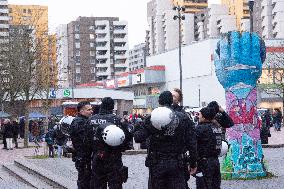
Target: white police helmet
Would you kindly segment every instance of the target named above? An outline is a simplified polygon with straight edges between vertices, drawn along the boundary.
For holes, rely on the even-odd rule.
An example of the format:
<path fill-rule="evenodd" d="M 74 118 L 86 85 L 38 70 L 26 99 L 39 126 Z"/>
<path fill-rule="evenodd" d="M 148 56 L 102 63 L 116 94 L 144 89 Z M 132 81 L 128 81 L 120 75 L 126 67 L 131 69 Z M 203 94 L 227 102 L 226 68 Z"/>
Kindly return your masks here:
<path fill-rule="evenodd" d="M 125 135 L 122 129 L 118 127 L 115 125 L 109 125 L 103 130 L 102 137 L 105 143 L 109 145 L 110 146 L 117 146 L 121 145 L 124 141 L 125 139 Z"/>
<path fill-rule="evenodd" d="M 220 157 L 221 157 L 227 154 L 229 147 L 228 143 L 226 141 L 222 141 L 222 145 L 221 152 L 219 156 Z"/>
<path fill-rule="evenodd" d="M 174 117 L 174 113 L 170 108 L 164 107 L 159 107 L 155 109 L 151 112 L 151 122 L 154 127 L 159 130 L 163 130 L 161 129 L 165 128 L 173 121 Z"/>
<path fill-rule="evenodd" d="M 59 128 L 62 133 L 67 136 L 71 135 L 70 134 L 71 126 L 70 128 L 72 121 L 73 121 L 75 117 L 69 116 L 64 116 L 59 122 Z"/>
<path fill-rule="evenodd" d="M 75 117 L 69 116 L 65 116 L 62 118 L 61 119 L 59 122 L 59 124 L 65 123 L 66 124 L 71 125 L 72 122 Z"/>

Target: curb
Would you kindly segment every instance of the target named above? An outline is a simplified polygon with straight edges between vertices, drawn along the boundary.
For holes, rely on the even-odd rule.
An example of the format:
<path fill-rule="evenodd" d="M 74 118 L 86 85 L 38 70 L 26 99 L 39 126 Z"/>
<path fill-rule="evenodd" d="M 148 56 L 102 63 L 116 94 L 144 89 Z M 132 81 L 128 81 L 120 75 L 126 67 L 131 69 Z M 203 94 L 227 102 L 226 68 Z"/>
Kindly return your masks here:
<path fill-rule="evenodd" d="M 284 144 L 262 144 L 262 147 L 265 148 L 283 148 L 284 146 Z"/>
<path fill-rule="evenodd" d="M 128 150 L 122 153 L 124 155 L 134 155 L 143 154 L 147 154 L 147 150 Z"/>

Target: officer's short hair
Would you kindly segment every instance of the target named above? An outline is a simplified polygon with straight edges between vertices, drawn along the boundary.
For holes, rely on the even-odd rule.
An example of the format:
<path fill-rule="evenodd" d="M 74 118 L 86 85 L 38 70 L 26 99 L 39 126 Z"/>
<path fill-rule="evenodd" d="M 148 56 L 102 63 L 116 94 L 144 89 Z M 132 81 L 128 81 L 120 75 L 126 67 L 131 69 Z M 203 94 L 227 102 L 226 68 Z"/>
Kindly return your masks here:
<path fill-rule="evenodd" d="M 159 97 L 159 104 L 163 106 L 171 106 L 173 102 L 173 97 L 171 92 L 169 91 L 165 91 L 161 93 Z"/>
<path fill-rule="evenodd" d="M 82 101 L 78 103 L 77 107 L 77 111 L 80 112 L 80 111 L 83 107 L 87 105 L 91 105 L 89 101 Z"/>
<path fill-rule="evenodd" d="M 106 97 L 102 99 L 102 104 L 101 102 L 100 108 L 104 110 L 113 110 L 114 108 L 114 100 L 110 97 Z"/>

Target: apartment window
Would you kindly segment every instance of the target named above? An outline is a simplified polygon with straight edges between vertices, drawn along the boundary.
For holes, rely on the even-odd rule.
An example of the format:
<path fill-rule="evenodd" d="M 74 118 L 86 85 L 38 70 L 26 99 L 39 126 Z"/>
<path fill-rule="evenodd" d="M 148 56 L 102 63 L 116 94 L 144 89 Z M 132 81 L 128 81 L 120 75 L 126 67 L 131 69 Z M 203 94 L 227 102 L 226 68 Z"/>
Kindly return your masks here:
<path fill-rule="evenodd" d="M 90 45 L 91 48 L 93 48 L 95 43 L 93 42 L 91 42 Z"/>
<path fill-rule="evenodd" d="M 98 33 L 100 34 L 96 34 L 97 39 L 98 38 L 102 38 L 106 37 L 107 34 L 106 34 Z"/>
<path fill-rule="evenodd" d="M 31 14 L 31 9 L 28 9 L 28 14 Z"/>
<path fill-rule="evenodd" d="M 23 13 L 26 13 L 27 12 L 26 9 L 23 9 Z"/>
<path fill-rule="evenodd" d="M 93 25 L 91 26 L 89 26 L 89 30 L 94 30 L 95 28 Z"/>
<path fill-rule="evenodd" d="M 76 50 L 76 56 L 80 56 L 80 50 Z"/>
<path fill-rule="evenodd" d="M 73 29 L 77 32 L 79 32 L 80 28 L 80 26 L 79 25 L 75 25 L 75 29 Z"/>
<path fill-rule="evenodd" d="M 104 30 L 106 27 L 106 25 L 97 25 L 95 29 L 98 30 Z"/>
<path fill-rule="evenodd" d="M 97 42 L 96 45 L 98 47 L 102 47 L 106 46 L 106 43 L 108 42 Z"/>
<path fill-rule="evenodd" d="M 95 54 L 100 55 L 106 55 L 107 51 L 108 50 L 100 50 L 95 52 L 97 53 Z"/>
<path fill-rule="evenodd" d="M 90 51 L 90 56 L 95 56 L 95 51 Z"/>
<path fill-rule="evenodd" d="M 116 30 L 124 30 L 125 26 L 126 25 L 115 25 L 114 28 Z"/>
<path fill-rule="evenodd" d="M 75 39 L 80 39 L 80 34 L 75 34 Z"/>
<path fill-rule="evenodd" d="M 98 59 L 96 60 L 98 64 L 105 64 L 107 60 L 108 59 Z"/>
<path fill-rule="evenodd" d="M 76 67 L 76 73 L 80 73 L 80 67 Z"/>
<path fill-rule="evenodd" d="M 92 68 L 91 71 L 91 73 L 95 73 L 96 69 L 97 68 Z"/>
<path fill-rule="evenodd" d="M 81 78 L 80 74 L 76 74 L 76 82 L 81 82 Z"/>
<path fill-rule="evenodd" d="M 95 39 L 95 35 L 94 34 L 90 34 L 90 39 Z"/>
<path fill-rule="evenodd" d="M 80 48 L 80 43 L 78 42 L 75 43 L 75 48 L 78 49 Z"/>
<path fill-rule="evenodd" d="M 96 59 L 92 58 L 90 60 L 90 64 L 95 64 L 96 63 Z"/>
<path fill-rule="evenodd" d="M 12 13 L 13 11 L 13 9 L 11 8 L 9 8 L 9 13 Z"/>

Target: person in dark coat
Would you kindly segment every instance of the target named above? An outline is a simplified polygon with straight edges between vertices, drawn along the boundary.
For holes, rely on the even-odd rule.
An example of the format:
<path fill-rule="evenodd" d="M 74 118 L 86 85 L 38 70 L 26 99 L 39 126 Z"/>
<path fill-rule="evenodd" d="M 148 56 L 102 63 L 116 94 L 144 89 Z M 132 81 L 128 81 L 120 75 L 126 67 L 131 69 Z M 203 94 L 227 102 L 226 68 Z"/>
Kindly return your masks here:
<path fill-rule="evenodd" d="M 19 125 L 17 121 L 16 120 L 16 119 L 12 121 L 13 131 L 14 131 L 13 134 L 13 139 L 15 143 L 15 148 L 18 148 L 18 142 L 17 141 L 19 133 Z"/>
<path fill-rule="evenodd" d="M 13 125 L 12 125 L 10 120 L 9 119 L 5 119 L 4 122 L 4 134 L 6 138 L 7 148 L 7 150 L 11 150 L 13 149 L 12 144 L 12 140 L 14 136 L 14 132 Z"/>
<path fill-rule="evenodd" d="M 183 99 L 183 95 L 181 90 L 177 88 L 176 88 L 171 91 L 171 92 L 173 96 L 173 100 L 172 109 L 175 111 L 181 112 L 182 113 L 189 117 L 188 122 L 189 122 L 188 126 L 191 127 L 188 129 L 194 130 L 195 125 L 190 116 L 185 112 L 184 107 L 180 105 Z M 187 189 L 189 189 L 188 182 L 189 178 L 190 180 L 190 175 L 188 171 L 188 167 L 186 163 L 185 164 L 185 184 Z M 186 153 L 185 151 L 184 153 Z"/>
<path fill-rule="evenodd" d="M 281 129 L 282 118 L 282 114 L 279 108 L 274 108 L 273 121 L 274 126 L 276 131 L 280 131 Z"/>
<path fill-rule="evenodd" d="M 113 113 L 114 107 L 114 101 L 111 97 L 106 97 L 102 99 L 99 113 L 91 117 L 89 125 L 94 132 L 92 136 L 90 136 L 93 146 L 92 174 L 91 185 L 92 189 L 103 189 L 107 188 L 107 186 L 111 189 L 122 189 L 122 184 L 126 182 L 128 178 L 128 168 L 123 165 L 122 158 L 122 154 L 125 150 L 129 149 L 130 143 L 133 140 L 132 135 L 129 131 L 131 125 L 125 122 L 119 117 Z"/>
<path fill-rule="evenodd" d="M 197 172 L 195 176 L 196 178 L 196 189 L 220 189 L 221 183 L 221 179 L 220 164 L 218 158 L 221 151 L 222 145 L 222 132 L 221 127 L 212 122 L 215 116 L 214 109 L 207 107 L 200 109 L 199 118 L 199 123 L 197 127 L 196 126 L 197 143 L 198 159 Z"/>
<path fill-rule="evenodd" d="M 89 118 L 92 114 L 93 113 L 93 109 L 90 103 L 91 102 L 83 101 L 79 103 L 78 102 L 77 108 L 78 114 L 74 119 L 71 124 L 71 128 L 70 135 L 72 143 L 74 150 L 72 154 L 72 161 L 76 162 L 75 163 L 75 166 L 78 172 L 78 176 L 77 183 L 78 189 L 89 189 L 90 187 L 91 173 L 91 168 L 92 150 L 85 139 L 87 138 L 88 134 L 87 126 L 87 122 Z"/>
<path fill-rule="evenodd" d="M 186 189 L 185 181 L 184 164 L 186 160 L 188 167 L 188 171 L 192 174 L 194 174 L 196 170 L 197 153 L 196 148 L 196 135 L 194 129 L 190 129 L 188 116 L 180 112 L 171 110 L 171 106 L 173 102 L 173 97 L 171 91 L 164 91 L 159 97 L 159 103 L 161 107 L 155 109 L 145 120 L 143 128 L 135 128 L 137 129 L 134 133 L 134 138 L 136 142 L 141 143 L 149 138 L 149 145 L 145 164 L 149 169 L 148 189 Z M 170 123 L 166 125 L 163 125 L 164 128 L 159 129 L 157 124 L 160 118 L 161 122 L 165 120 L 169 121 L 171 119 Z M 185 160 L 184 152 L 189 150 L 189 158 Z M 157 113 L 153 114 L 155 110 L 165 112 L 161 114 Z M 153 120 L 158 120 L 154 122 L 156 126 L 153 125 Z M 168 114 L 170 110 L 171 114 Z"/>
<path fill-rule="evenodd" d="M 50 128 L 49 130 L 48 128 L 48 131 L 45 136 L 45 142 L 47 143 L 49 150 L 49 157 L 54 158 L 54 140 L 53 136 L 54 130 Z"/>

